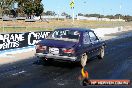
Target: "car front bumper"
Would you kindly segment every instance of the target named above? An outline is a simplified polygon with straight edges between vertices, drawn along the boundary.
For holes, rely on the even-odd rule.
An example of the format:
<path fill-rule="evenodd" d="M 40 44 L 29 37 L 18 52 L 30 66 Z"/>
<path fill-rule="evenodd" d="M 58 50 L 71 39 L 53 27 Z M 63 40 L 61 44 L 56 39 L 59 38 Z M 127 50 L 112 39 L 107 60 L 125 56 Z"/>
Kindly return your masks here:
<path fill-rule="evenodd" d="M 35 56 L 40 58 L 43 57 L 47 58 L 51 58 L 55 60 L 59 60 L 72 61 L 73 62 L 77 60 L 77 57 L 74 57 L 62 56 L 50 54 L 37 53 L 36 52 Z"/>

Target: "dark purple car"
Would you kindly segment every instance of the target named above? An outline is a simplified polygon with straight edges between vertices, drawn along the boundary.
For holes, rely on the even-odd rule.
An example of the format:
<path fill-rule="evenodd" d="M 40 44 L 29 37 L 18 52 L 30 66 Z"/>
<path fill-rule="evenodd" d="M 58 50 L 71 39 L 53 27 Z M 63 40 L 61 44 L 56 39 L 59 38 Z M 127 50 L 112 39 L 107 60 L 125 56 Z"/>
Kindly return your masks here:
<path fill-rule="evenodd" d="M 60 28 L 62 29 L 57 29 L 52 32 L 47 38 L 39 42 L 36 46 L 36 53 L 35 55 L 39 58 L 46 62 L 52 60 L 64 61 L 71 62 L 81 62 L 79 63 L 83 66 L 85 66 L 87 61 L 92 57 L 98 56 L 98 58 L 102 59 L 104 56 L 104 52 L 105 42 L 98 39 L 98 38 L 94 32 L 95 31 L 89 30 L 91 29 L 75 28 Z"/>

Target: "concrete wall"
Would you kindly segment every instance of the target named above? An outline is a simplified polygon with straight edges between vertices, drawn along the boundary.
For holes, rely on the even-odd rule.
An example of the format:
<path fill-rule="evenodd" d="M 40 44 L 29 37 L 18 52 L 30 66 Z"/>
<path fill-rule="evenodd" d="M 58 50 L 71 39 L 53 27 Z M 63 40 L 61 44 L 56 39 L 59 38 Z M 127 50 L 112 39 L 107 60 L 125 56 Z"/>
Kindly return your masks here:
<path fill-rule="evenodd" d="M 100 37 L 104 37 L 104 35 L 114 33 L 121 32 L 123 29 L 123 27 L 117 27 L 113 28 L 102 28 L 92 29 L 96 34 L 96 35 Z"/>

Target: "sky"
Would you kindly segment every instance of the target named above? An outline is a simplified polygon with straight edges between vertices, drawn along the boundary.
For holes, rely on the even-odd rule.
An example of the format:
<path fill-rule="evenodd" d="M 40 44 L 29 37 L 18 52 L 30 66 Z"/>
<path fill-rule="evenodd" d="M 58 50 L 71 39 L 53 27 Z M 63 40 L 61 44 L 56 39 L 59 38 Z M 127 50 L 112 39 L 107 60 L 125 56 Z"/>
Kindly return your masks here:
<path fill-rule="evenodd" d="M 110 15 L 120 14 L 127 15 L 132 15 L 132 0 L 74 0 L 75 2 L 75 4 L 74 11 L 76 15 L 79 13 L 88 14 L 92 14 L 97 13 L 95 14 Z M 58 13 L 61 14 L 63 12 L 65 12 L 71 15 L 72 15 L 72 9 L 70 7 L 70 5 L 69 5 L 72 0 L 42 0 L 42 2 L 44 6 L 44 10 L 45 12 L 48 11 L 55 11 L 58 15 Z"/>

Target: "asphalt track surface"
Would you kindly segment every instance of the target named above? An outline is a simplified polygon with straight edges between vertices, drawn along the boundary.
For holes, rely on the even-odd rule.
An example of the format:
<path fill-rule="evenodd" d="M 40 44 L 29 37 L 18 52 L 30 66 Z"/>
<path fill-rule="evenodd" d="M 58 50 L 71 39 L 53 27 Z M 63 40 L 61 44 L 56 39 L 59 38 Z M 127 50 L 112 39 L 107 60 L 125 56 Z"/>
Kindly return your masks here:
<path fill-rule="evenodd" d="M 33 57 L 30 59 L 26 60 L 10 64 L 8 64 L 0 66 L 0 88 L 82 88 L 81 82 L 78 78 L 81 74 L 81 68 L 75 64 L 68 63 L 62 62 L 54 62 L 49 65 L 46 65 L 40 62 L 39 61 L 37 58 Z M 106 41 L 107 45 L 106 49 L 105 50 L 105 56 L 103 60 L 99 60 L 97 57 L 93 58 L 89 61 L 88 62 L 86 67 L 85 68 L 89 73 L 90 80 L 91 79 L 128 79 L 132 80 L 132 36 L 127 37 L 123 38 L 124 34 L 118 34 L 119 38 L 118 36 L 119 39 L 113 39 Z M 112 87 L 104 86 L 91 86 L 93 87 L 88 86 L 85 88 L 132 88 L 132 86 L 110 86 Z"/>

